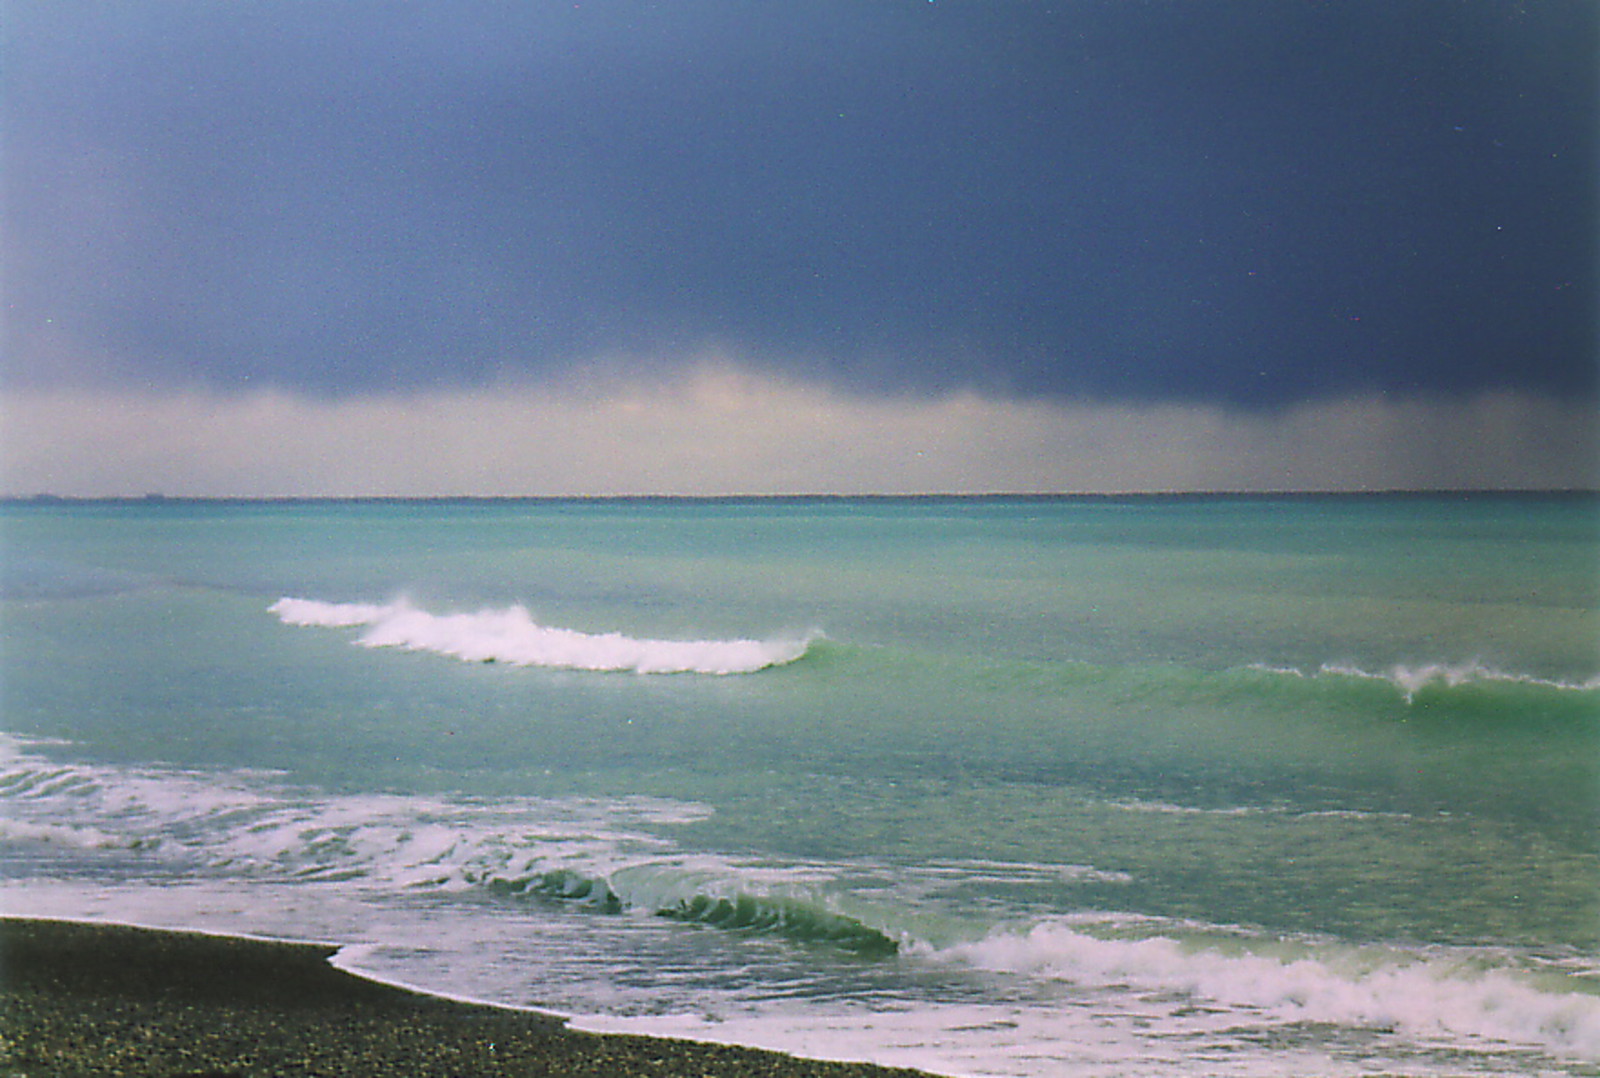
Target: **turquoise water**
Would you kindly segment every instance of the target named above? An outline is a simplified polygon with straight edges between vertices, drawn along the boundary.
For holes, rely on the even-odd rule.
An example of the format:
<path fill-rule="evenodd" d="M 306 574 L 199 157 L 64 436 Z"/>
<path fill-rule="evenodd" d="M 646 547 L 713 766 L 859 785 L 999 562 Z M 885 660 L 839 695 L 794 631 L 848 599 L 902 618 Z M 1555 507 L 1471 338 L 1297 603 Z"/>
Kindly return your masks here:
<path fill-rule="evenodd" d="M 1305 1074 L 1596 1074 L 1600 1050 L 1600 506 L 1594 498 L 1485 497 L 244 503 L 12 503 L 4 514 L 4 838 L 7 910 L 332 940 L 351 969 L 449 994 L 562 1011 L 583 1026 L 733 1041 L 973 1075 Z"/>

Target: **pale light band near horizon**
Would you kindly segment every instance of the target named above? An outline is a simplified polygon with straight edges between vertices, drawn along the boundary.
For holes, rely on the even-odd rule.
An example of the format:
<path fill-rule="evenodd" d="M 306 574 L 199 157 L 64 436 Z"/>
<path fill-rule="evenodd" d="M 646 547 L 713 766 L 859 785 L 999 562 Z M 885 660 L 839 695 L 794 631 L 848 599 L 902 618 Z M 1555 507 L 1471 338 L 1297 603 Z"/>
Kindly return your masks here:
<path fill-rule="evenodd" d="M 527 385 L 320 399 L 272 391 L 249 394 L 95 389 L 14 390 L 0 396 L 0 492 L 7 495 L 257 497 L 1007 493 L 1107 493 L 1505 489 L 1592 489 L 1600 485 L 1600 417 L 1593 406 L 1506 390 L 1461 398 L 1353 396 L 1271 411 L 1206 404 L 1015 400 L 962 392 L 933 395 L 849 395 L 821 386 L 710 363 L 669 376 L 557 387 Z"/>

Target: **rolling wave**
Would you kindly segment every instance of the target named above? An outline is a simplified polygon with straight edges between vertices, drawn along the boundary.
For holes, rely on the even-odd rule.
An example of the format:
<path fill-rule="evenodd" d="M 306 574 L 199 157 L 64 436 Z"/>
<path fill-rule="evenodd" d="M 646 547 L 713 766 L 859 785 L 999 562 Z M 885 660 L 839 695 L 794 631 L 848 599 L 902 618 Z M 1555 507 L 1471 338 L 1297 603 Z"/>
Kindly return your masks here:
<path fill-rule="evenodd" d="M 620 633 L 595 634 L 541 625 L 520 605 L 467 613 L 433 614 L 400 599 L 390 604 L 334 603 L 285 596 L 268 608 L 286 624 L 305 627 L 366 628 L 355 642 L 368 647 L 389 647 L 430 652 L 472 662 L 500 662 L 521 666 L 649 674 L 684 673 L 723 675 L 750 673 L 791 663 L 803 657 L 820 634 L 775 639 L 669 640 L 630 637 Z"/>
<path fill-rule="evenodd" d="M 830 946 L 868 958 L 895 955 L 897 940 L 857 918 L 835 910 L 811 883 L 831 877 L 829 866 L 766 865 L 684 852 L 656 829 L 705 819 L 711 810 L 696 803 L 650 798 L 508 798 L 492 801 L 393 795 L 322 795 L 280 784 L 270 774 L 192 772 L 55 764 L 31 755 L 22 744 L 0 734 L 0 843 L 88 853 L 130 852 L 189 876 L 219 873 L 253 879 L 376 888 L 382 891 L 485 892 L 495 895 L 569 901 L 602 913 L 642 912 L 670 920 Z"/>
<path fill-rule="evenodd" d="M 475 881 L 501 896 L 526 894 L 584 904 L 607 914 L 639 909 L 661 918 L 760 935 L 775 935 L 795 942 L 824 944 L 865 957 L 889 957 L 898 953 L 900 944 L 891 936 L 857 918 L 830 910 L 817 898 L 746 890 L 733 878 L 707 882 L 700 873 L 651 866 L 642 871 L 624 871 L 609 879 L 564 869 L 542 872 L 520 879 L 493 878 Z"/>
<path fill-rule="evenodd" d="M 56 847 L 90 857 L 138 858 L 146 865 L 164 865 L 179 879 L 216 876 L 386 892 L 465 893 L 568 903 L 602 914 L 635 913 L 939 969 L 963 969 L 1070 986 L 1078 998 L 1134 990 L 1149 1008 L 1186 1014 L 1210 1007 L 1269 1025 L 1321 1023 L 1459 1043 L 1536 1046 L 1565 1057 L 1600 1059 L 1600 990 L 1588 965 L 1483 947 L 1351 943 L 1129 914 L 1097 913 L 994 925 L 986 935 L 939 943 L 917 926 L 917 912 L 879 896 L 869 905 L 825 890 L 848 867 L 830 863 L 757 861 L 688 852 L 668 838 L 666 829 L 704 819 L 713 810 L 697 803 L 645 797 L 464 799 L 386 794 L 328 795 L 290 786 L 265 771 L 220 773 L 59 763 L 34 755 L 21 743 L 0 734 L 0 840 L 10 845 Z M 992 869 L 1095 873 L 1091 867 L 975 861 L 922 865 L 922 870 L 976 879 Z"/>
<path fill-rule="evenodd" d="M 1066 657 L 1006 659 L 978 655 L 954 656 L 911 648 L 853 643 L 848 640 L 820 639 L 813 649 L 817 663 L 885 681 L 912 683 L 937 678 L 955 688 L 1069 698 L 1111 708 L 1162 700 L 1176 707 L 1265 708 L 1275 713 L 1298 714 L 1306 704 L 1392 716 L 1413 708 L 1425 708 L 1442 715 L 1454 712 L 1519 721 L 1534 716 L 1583 721 L 1597 714 L 1600 674 L 1560 676 L 1500 668 L 1481 661 L 1426 661 L 1363 665 L 1348 661 L 1327 661 L 1315 666 L 1257 662 L 1225 667 L 1207 667 L 1168 662 L 1102 663 Z"/>
<path fill-rule="evenodd" d="M 1425 1039 L 1440 1036 L 1540 1047 L 1565 1057 L 1600 1059 L 1600 995 L 1593 984 L 1556 964 L 1518 969 L 1503 965 L 1504 955 L 1478 948 L 1359 946 L 1329 940 L 1279 939 L 1227 928 L 1152 919 L 1086 915 L 1075 919 L 1048 920 L 1019 929 L 997 931 L 981 940 L 920 953 L 926 958 L 996 973 L 1023 975 L 1080 986 L 1123 986 L 1187 1001 L 1204 1000 L 1253 1013 L 1269 1023 L 1332 1023 L 1346 1027 L 1402 1032 Z"/>
<path fill-rule="evenodd" d="M 1370 670 L 1356 664 L 1329 662 L 1309 671 L 1300 668 L 1255 664 L 1247 669 L 1265 674 L 1300 679 L 1375 682 L 1390 685 L 1408 704 L 1417 702 L 1418 696 L 1460 689 L 1493 690 L 1499 688 L 1526 688 L 1564 693 L 1592 693 L 1600 690 L 1600 674 L 1581 681 L 1542 677 L 1498 669 L 1479 662 L 1449 663 L 1394 664 L 1383 670 Z"/>

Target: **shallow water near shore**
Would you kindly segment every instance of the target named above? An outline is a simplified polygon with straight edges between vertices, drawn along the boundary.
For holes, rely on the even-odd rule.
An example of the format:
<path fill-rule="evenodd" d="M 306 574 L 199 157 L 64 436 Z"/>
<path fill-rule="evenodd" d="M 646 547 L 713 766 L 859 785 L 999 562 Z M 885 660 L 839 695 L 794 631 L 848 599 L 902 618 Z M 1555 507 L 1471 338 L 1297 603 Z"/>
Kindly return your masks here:
<path fill-rule="evenodd" d="M 4 508 L 4 726 L 0 787 L 6 911 L 337 941 L 344 967 L 443 994 L 567 1013 L 582 1028 L 678 1035 L 968 1075 L 1152 1075 L 1200 1065 L 1207 1074 L 1595 1074 L 1600 1055 L 1600 504 L 1590 497 L 1443 497 L 11 504 Z"/>

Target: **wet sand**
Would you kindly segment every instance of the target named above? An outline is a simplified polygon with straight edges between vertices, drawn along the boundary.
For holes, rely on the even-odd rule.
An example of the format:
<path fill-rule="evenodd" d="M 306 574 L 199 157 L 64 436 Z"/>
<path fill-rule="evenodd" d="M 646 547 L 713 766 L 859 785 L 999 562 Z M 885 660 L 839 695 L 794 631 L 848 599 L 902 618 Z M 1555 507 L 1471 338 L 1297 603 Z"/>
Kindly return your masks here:
<path fill-rule="evenodd" d="M 70 922 L 0 918 L 0 1075 L 4 1078 L 75 1078 L 79 1076 L 346 1076 L 350 1078 L 480 1078 L 520 1076 L 815 1078 L 912 1078 L 917 1072 L 859 1064 L 816 1062 L 752 1049 L 632 1036 L 586 1034 L 566 1029 L 558 1017 L 443 1000 L 360 979 L 327 964 L 334 948 Z"/>

